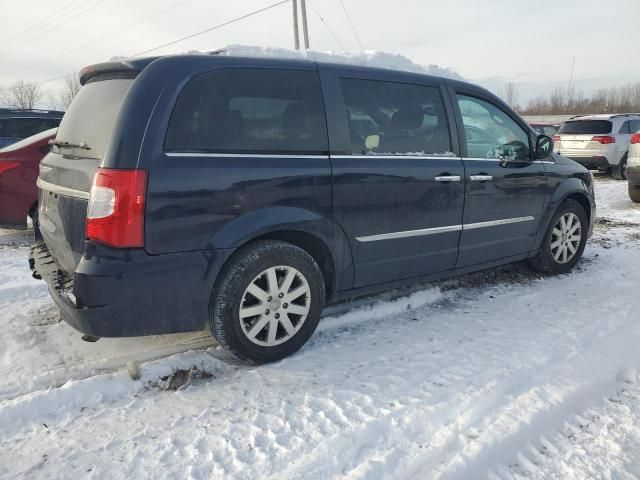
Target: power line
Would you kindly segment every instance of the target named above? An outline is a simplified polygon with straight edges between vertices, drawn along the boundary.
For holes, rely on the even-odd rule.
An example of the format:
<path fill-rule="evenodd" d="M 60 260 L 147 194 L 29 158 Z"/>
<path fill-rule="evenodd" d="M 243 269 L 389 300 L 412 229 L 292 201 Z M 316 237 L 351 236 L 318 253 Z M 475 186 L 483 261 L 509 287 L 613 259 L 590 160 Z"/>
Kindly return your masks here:
<path fill-rule="evenodd" d="M 169 46 L 214 30 L 228 25 L 263 12 L 288 2 L 291 0 L 282 0 L 280 1 L 258 10 L 246 14 L 217 25 L 195 33 L 158 46 L 132 55 L 134 57 L 141 55 Z"/>
<path fill-rule="evenodd" d="M 29 36 L 33 31 L 43 27 L 49 24 L 56 19 L 56 17 L 68 14 L 64 11 L 73 4 L 78 2 L 83 3 L 89 0 L 73 0 L 66 4 L 61 8 L 51 15 L 19 32 L 19 33 L 9 38 L 0 45 L 0 49 L 10 44 L 24 36 Z"/>
<path fill-rule="evenodd" d="M 24 43 L 20 43 L 21 47 L 27 44 L 31 43 L 35 40 L 67 23 L 84 14 L 105 2 L 107 0 L 98 0 L 97 2 L 74 15 L 65 19 L 60 22 L 45 29 L 40 31 L 40 33 L 34 37 L 32 37 Z M 17 46 L 16 45 L 9 47 L 9 51 Z"/>
<path fill-rule="evenodd" d="M 80 72 L 69 72 L 55 77 L 44 80 L 43 81 L 35 82 L 36 85 L 40 85 L 54 81 L 60 79 L 62 79 L 71 75 L 74 75 Z"/>
<path fill-rule="evenodd" d="M 311 1 L 312 0 L 307 0 L 309 4 L 314 12 L 318 17 L 326 28 L 336 41 L 340 47 L 341 49 L 346 51 L 346 49 L 342 43 L 319 12 Z"/>
<path fill-rule="evenodd" d="M 341 4 L 349 23 L 351 28 L 362 52 L 364 49 L 361 41 L 359 35 L 358 35 L 350 16 L 347 10 L 343 0 L 340 0 Z"/>
<path fill-rule="evenodd" d="M 24 70 L 43 64 L 85 48 L 105 40 L 150 20 L 193 0 L 182 0 L 180 2 L 131 24 L 117 30 L 109 33 L 99 38 L 55 56 L 47 58 L 20 68 L 12 73 L 13 75 Z"/>
<path fill-rule="evenodd" d="M 282 0 L 263 8 L 235 18 L 218 25 L 209 28 L 170 42 L 161 45 L 148 50 L 131 55 L 130 57 L 134 57 L 148 53 L 182 41 L 222 27 L 257 14 L 266 11 L 275 7 L 289 2 L 291 0 Z M 67 72 L 67 73 L 38 82 L 35 83 L 39 85 L 47 83 L 67 77 L 67 76 L 76 74 L 79 72 Z"/>

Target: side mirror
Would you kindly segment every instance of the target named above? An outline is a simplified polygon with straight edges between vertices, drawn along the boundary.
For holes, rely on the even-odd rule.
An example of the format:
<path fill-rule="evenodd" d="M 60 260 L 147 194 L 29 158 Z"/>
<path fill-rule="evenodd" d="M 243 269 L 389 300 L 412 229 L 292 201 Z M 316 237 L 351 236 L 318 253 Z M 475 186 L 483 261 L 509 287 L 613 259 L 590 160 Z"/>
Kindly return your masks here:
<path fill-rule="evenodd" d="M 535 156 L 537 159 L 541 159 L 549 157 L 553 151 L 554 143 L 553 139 L 546 135 L 539 135 L 536 140 L 535 151 Z"/>
<path fill-rule="evenodd" d="M 368 135 L 365 140 L 365 145 L 368 150 L 373 150 L 379 147 L 380 137 L 379 135 Z"/>

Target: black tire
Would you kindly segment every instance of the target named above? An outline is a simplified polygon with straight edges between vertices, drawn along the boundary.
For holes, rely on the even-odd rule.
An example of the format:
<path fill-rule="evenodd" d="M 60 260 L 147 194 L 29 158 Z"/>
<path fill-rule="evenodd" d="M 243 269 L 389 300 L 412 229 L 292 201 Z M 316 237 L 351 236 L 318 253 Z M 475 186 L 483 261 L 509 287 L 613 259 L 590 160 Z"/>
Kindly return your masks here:
<path fill-rule="evenodd" d="M 573 200 L 565 200 L 557 210 L 551 220 L 543 238 L 540 249 L 536 256 L 528 261 L 531 268 L 542 273 L 553 274 L 560 274 L 569 272 L 581 258 L 586 244 L 589 226 L 587 214 L 581 204 Z M 555 237 L 554 230 L 563 215 L 573 213 L 578 219 L 580 223 L 580 242 L 573 257 L 564 263 L 555 259 L 552 249 L 552 241 Z"/>
<path fill-rule="evenodd" d="M 626 180 L 626 176 L 625 172 L 627 163 L 627 154 L 625 154 L 620 161 L 618 165 L 611 167 L 611 175 L 614 179 L 621 180 Z"/>
<path fill-rule="evenodd" d="M 640 186 L 629 183 L 628 186 L 628 193 L 630 198 L 633 202 L 640 203 Z"/>
<path fill-rule="evenodd" d="M 209 310 L 209 324 L 213 335 L 223 348 L 239 360 L 251 364 L 262 364 L 277 361 L 298 351 L 307 341 L 316 329 L 324 306 L 325 294 L 324 279 L 320 268 L 314 258 L 301 248 L 285 242 L 268 240 L 257 242 L 239 250 L 231 260 L 220 276 L 211 298 Z M 241 321 L 240 316 L 241 303 L 247 301 L 246 296 L 258 302 L 260 308 L 267 308 L 271 303 L 264 304 L 247 293 L 247 289 L 259 279 L 267 279 L 259 275 L 273 267 L 288 268 L 302 275 L 309 293 L 304 299 L 308 312 L 305 319 L 301 321 L 302 316 L 297 317 L 300 326 L 296 325 L 297 331 L 290 336 L 285 332 L 284 325 L 276 322 L 282 343 L 272 346 L 260 345 L 251 340 L 244 329 L 250 329 L 267 316 L 261 314 L 246 321 Z M 284 303 L 272 310 L 265 310 L 273 315 L 280 310 L 293 325 L 295 318 L 283 313 L 288 304 Z M 264 326 L 265 337 L 270 334 L 271 323 Z M 299 281 L 300 277 L 296 276 L 294 281 Z M 277 283 L 282 284 L 282 277 Z M 248 326 L 247 322 L 255 322 Z"/>

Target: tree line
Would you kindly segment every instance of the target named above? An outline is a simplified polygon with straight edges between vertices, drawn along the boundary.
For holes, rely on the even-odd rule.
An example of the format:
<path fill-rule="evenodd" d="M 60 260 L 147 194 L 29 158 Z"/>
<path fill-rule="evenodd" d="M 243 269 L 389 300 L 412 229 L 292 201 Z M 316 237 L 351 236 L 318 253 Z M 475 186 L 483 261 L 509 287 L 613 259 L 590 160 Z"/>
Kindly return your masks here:
<path fill-rule="evenodd" d="M 640 112 L 640 82 L 631 83 L 620 87 L 601 88 L 590 96 L 585 96 L 582 91 L 576 92 L 573 87 L 563 86 L 557 86 L 547 95 L 540 95 L 532 99 L 523 107 L 518 102 L 517 84 L 509 82 L 501 87 L 498 94 L 503 100 L 522 114 L 529 115 L 597 114 L 602 113 Z M 56 91 L 46 91 L 42 89 L 41 84 L 20 80 L 6 86 L 0 85 L 0 108 L 33 109 L 45 104 L 50 108 L 65 111 L 81 87 L 78 75 L 72 75 L 65 78 L 62 87 Z"/>
<path fill-rule="evenodd" d="M 573 87 L 563 86 L 557 86 L 547 95 L 540 95 L 530 100 L 524 107 L 519 105 L 517 101 L 517 86 L 513 83 L 508 83 L 501 88 L 498 94 L 506 102 L 522 114 L 529 115 L 595 114 L 608 113 L 640 112 L 640 81 L 622 86 L 599 89 L 590 96 L 586 96 L 582 91 L 576 92 Z"/>
<path fill-rule="evenodd" d="M 42 89 L 42 84 L 21 80 L 17 80 L 11 84 L 7 85 L 0 85 L 0 108 L 25 109 L 34 109 L 42 106 L 46 104 L 48 108 L 65 111 L 81 87 L 78 75 L 70 75 L 64 79 L 64 83 L 61 88 L 55 91 L 47 90 Z"/>

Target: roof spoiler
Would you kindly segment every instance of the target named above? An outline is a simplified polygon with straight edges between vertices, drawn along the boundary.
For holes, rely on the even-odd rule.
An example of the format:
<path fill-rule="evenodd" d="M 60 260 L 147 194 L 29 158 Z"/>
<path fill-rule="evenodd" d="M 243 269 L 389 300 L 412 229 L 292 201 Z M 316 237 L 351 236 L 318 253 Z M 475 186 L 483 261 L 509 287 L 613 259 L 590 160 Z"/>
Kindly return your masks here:
<path fill-rule="evenodd" d="M 134 78 L 148 65 L 159 57 L 146 57 L 148 58 L 136 59 L 130 59 L 119 61 L 106 62 L 92 65 L 83 68 L 79 73 L 80 84 L 84 85 L 92 78 L 99 75 L 108 74 L 121 75 L 127 78 Z"/>

